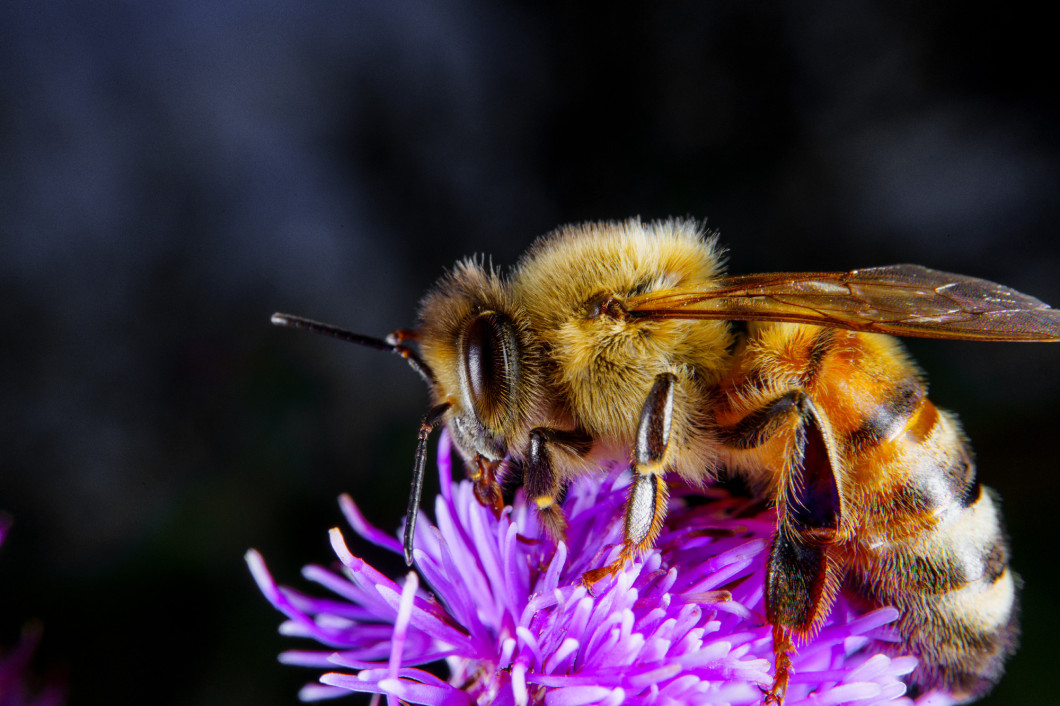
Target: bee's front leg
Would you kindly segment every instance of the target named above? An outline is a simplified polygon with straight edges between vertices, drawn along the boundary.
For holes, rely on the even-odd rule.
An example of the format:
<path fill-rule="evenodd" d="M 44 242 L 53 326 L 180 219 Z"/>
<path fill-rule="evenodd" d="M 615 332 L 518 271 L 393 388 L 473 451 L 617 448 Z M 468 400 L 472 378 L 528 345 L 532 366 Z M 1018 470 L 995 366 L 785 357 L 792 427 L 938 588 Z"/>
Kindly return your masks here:
<path fill-rule="evenodd" d="M 627 501 L 623 548 L 618 558 L 612 564 L 584 573 L 582 583 L 590 586 L 603 578 L 615 575 L 635 557 L 653 546 L 660 533 L 667 510 L 668 490 L 663 476 L 672 423 L 674 390 L 677 377 L 671 373 L 663 373 L 657 376 L 641 412 L 633 454 L 633 480 Z"/>

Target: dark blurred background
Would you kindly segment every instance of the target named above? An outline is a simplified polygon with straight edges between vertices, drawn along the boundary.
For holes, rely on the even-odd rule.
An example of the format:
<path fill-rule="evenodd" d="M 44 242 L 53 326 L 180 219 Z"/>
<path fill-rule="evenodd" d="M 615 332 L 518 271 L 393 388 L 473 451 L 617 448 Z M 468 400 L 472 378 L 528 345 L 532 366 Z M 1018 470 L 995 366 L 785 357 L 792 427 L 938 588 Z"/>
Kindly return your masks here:
<path fill-rule="evenodd" d="M 535 237 L 561 223 L 591 219 L 697 216 L 722 232 L 733 272 L 850 268 L 906 261 L 986 277 L 1060 304 L 1058 99 L 1053 24 L 1042 3 L 684 2 L 632 12 L 535 3 L 277 2 L 66 2 L 0 4 L 0 314 L 4 319 L 0 507 L 16 520 L 0 556 L 0 644 L 12 644 L 27 617 L 45 624 L 38 669 L 67 679 L 71 703 L 289 704 L 315 672 L 276 664 L 276 653 L 301 644 L 275 633 L 280 619 L 256 590 L 241 558 L 248 546 L 260 549 L 281 581 L 301 585 L 300 565 L 330 560 L 326 529 L 342 523 L 335 497 L 350 491 L 380 527 L 396 528 L 403 514 L 417 423 L 427 404 L 421 381 L 396 357 L 268 325 L 273 310 L 291 311 L 377 335 L 413 324 L 418 296 L 457 258 L 482 251 L 508 266 Z M 989 704 L 1042 704 L 1055 699 L 1057 545 L 1056 410 L 1060 395 L 1060 347 L 918 341 L 909 344 L 930 376 L 935 403 L 959 411 L 977 450 L 982 478 L 1004 496 L 1017 568 L 1024 578 L 1024 645 Z"/>

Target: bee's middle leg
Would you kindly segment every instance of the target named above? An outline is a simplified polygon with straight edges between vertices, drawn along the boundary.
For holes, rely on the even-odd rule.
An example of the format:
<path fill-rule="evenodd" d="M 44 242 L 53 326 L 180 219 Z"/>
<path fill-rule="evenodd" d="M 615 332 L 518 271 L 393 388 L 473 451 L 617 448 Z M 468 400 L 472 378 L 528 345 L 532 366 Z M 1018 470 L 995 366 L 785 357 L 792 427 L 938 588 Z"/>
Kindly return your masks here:
<path fill-rule="evenodd" d="M 641 411 L 633 454 L 633 478 L 626 507 L 623 547 L 618 558 L 611 564 L 585 573 L 582 578 L 584 584 L 591 585 L 603 578 L 615 575 L 639 554 L 653 546 L 661 531 L 667 509 L 668 489 L 663 477 L 672 424 L 674 391 L 677 377 L 671 373 L 663 373 L 657 376 Z"/>
<path fill-rule="evenodd" d="M 567 523 L 559 504 L 560 497 L 564 490 L 564 484 L 554 462 L 551 447 L 558 445 L 580 456 L 587 454 L 592 446 L 592 438 L 582 431 L 566 431 L 540 427 L 532 429 L 529 435 L 529 444 L 524 465 L 524 487 L 530 501 L 536 505 L 539 519 L 549 536 L 557 542 L 565 540 Z"/>

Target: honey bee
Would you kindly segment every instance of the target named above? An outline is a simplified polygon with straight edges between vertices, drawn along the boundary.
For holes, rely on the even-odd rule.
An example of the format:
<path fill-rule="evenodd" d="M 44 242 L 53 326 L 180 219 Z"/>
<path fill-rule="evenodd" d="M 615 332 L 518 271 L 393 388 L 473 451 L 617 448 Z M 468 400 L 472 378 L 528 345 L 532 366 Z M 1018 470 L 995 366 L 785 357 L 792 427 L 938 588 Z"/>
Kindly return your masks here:
<path fill-rule="evenodd" d="M 503 476 L 517 473 L 548 531 L 559 540 L 566 528 L 559 500 L 568 481 L 614 458 L 629 462 L 633 477 L 625 512 L 624 541 L 618 560 L 584 575 L 589 585 L 608 577 L 655 543 L 667 511 L 667 472 L 698 485 L 732 474 L 776 506 L 778 519 L 765 574 L 766 616 L 774 631 L 775 677 L 765 702 L 783 703 L 795 641 L 807 639 L 824 622 L 840 589 L 866 604 L 896 606 L 902 651 L 920 658 L 908 680 L 914 690 L 941 686 L 964 699 L 991 688 L 1017 641 L 1017 586 L 995 494 L 977 483 L 973 458 L 955 417 L 929 402 L 920 372 L 892 335 L 987 341 L 1060 341 L 1060 312 L 1033 298 L 995 283 L 909 264 L 833 273 L 813 272 L 726 276 L 715 238 L 690 221 L 627 221 L 563 227 L 535 242 L 508 276 L 473 259 L 460 262 L 424 297 L 417 328 L 374 339 L 289 315 L 273 315 L 275 324 L 310 329 L 403 355 L 428 384 L 433 404 L 421 422 L 404 537 L 405 558 L 410 564 L 429 433 L 440 424 L 447 426 L 482 503 L 501 511 Z"/>

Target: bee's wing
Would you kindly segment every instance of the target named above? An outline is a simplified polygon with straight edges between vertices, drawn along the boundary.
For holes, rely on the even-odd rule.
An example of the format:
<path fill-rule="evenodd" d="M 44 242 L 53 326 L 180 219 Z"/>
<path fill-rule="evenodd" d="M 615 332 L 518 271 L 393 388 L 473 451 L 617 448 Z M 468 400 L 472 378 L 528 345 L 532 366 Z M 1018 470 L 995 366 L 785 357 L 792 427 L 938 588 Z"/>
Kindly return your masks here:
<path fill-rule="evenodd" d="M 722 277 L 709 282 L 629 297 L 622 306 L 632 316 L 660 319 L 669 318 L 786 321 L 813 324 L 867 332 L 933 338 L 993 341 L 1060 341 L 1060 313 L 1039 300 L 993 282 L 929 269 L 918 265 L 905 264 L 849 271 L 845 273 L 778 273 Z"/>

